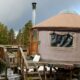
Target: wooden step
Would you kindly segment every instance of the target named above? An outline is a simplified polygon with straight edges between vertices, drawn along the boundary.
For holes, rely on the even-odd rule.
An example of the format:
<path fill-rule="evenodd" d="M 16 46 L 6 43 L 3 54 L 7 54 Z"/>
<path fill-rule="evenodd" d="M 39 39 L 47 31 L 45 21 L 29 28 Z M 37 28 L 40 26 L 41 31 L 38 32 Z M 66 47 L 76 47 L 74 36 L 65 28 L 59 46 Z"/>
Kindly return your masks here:
<path fill-rule="evenodd" d="M 27 79 L 36 80 L 41 80 L 41 78 L 39 77 L 31 77 Z"/>
<path fill-rule="evenodd" d="M 0 80 L 5 80 L 5 77 L 0 77 Z"/>
<path fill-rule="evenodd" d="M 30 72 L 27 74 L 38 74 L 38 72 Z"/>

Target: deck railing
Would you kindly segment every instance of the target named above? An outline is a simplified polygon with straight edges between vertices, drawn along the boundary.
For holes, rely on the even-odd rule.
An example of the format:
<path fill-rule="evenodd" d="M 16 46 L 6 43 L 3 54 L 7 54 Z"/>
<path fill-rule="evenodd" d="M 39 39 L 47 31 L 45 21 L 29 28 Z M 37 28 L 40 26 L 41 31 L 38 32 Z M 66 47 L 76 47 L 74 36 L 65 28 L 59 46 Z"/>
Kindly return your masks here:
<path fill-rule="evenodd" d="M 5 74 L 5 75 L 0 74 L 1 78 L 4 78 L 2 79 L 1 80 L 5 79 L 3 80 L 7 80 L 7 73 L 8 61 L 8 57 L 6 48 L 4 46 L 0 46 L 0 61 L 4 64 L 5 68 L 4 70 Z"/>

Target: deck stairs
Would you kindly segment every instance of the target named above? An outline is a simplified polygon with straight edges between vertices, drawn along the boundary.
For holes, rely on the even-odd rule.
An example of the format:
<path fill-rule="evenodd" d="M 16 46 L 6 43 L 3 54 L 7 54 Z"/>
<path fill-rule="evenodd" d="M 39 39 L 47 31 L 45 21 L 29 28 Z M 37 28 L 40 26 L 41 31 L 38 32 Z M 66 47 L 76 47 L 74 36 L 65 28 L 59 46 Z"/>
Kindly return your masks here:
<path fill-rule="evenodd" d="M 27 60 L 23 50 L 21 47 L 19 48 L 20 54 L 22 59 L 20 60 L 24 61 L 21 63 L 25 63 L 21 65 L 24 65 L 25 65 L 26 69 L 26 80 L 42 80 L 40 73 L 38 70 L 38 68 L 36 64 L 34 63 L 36 62 L 30 61 Z M 33 69 L 33 71 L 28 71 L 31 69 Z M 25 73 L 23 72 L 22 70 L 23 74 Z M 30 62 L 30 63 L 29 64 L 29 62 Z M 30 66 L 30 64 L 31 64 L 31 65 Z M 24 67 L 25 66 L 23 66 L 23 67 Z M 25 79 L 24 78 L 24 80 L 25 80 Z"/>

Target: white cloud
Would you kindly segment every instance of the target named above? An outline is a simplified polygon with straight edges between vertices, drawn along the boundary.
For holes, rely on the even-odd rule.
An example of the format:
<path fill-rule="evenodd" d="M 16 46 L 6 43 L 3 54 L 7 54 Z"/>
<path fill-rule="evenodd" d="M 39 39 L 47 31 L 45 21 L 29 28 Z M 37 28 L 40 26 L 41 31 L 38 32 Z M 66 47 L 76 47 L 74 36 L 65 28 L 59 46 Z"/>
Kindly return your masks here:
<path fill-rule="evenodd" d="M 16 30 L 20 29 L 24 24 L 27 20 L 31 19 L 31 15 L 32 17 L 31 12 L 31 2 L 34 1 L 32 2 L 36 1 L 37 3 L 37 15 L 36 22 L 39 22 L 52 16 L 56 14 L 62 10 L 72 8 L 72 6 L 79 5 L 80 5 L 80 0 L 65 0 L 67 1 L 63 0 L 0 0 L 0 22 L 2 22 L 8 26 L 15 29 Z M 76 11 L 77 9 L 79 13 L 80 10 L 77 6 Z"/>
<path fill-rule="evenodd" d="M 26 9 L 28 12 L 29 2 L 31 1 L 27 0 L 0 0 L 0 21 L 14 21 L 18 19 L 20 18 L 18 17 L 22 17 L 21 16 L 25 11 Z"/>

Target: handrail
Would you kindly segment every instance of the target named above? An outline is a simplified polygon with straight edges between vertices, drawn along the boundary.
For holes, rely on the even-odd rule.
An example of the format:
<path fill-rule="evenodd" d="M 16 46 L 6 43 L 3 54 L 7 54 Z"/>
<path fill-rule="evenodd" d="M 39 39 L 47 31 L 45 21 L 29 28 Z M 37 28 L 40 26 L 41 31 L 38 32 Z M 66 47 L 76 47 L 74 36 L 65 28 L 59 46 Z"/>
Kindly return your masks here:
<path fill-rule="evenodd" d="M 0 57 L 0 61 L 5 64 L 5 69 L 6 67 L 5 74 L 5 80 L 7 80 L 7 71 L 8 63 L 7 56 L 8 58 L 7 53 L 7 51 L 5 47 L 4 46 L 0 46 L 1 50 L 2 57 L 1 55 Z"/>
<path fill-rule="evenodd" d="M 7 61 L 8 54 L 7 56 L 7 50 L 4 46 L 0 46 L 0 55 L 1 55 L 3 56 L 0 56 L 0 60 L 1 58 L 7 66 L 8 59 Z"/>
<path fill-rule="evenodd" d="M 19 47 L 20 52 L 23 59 L 26 67 L 28 67 L 28 62 L 27 64 L 26 58 L 23 51 L 21 47 Z"/>

